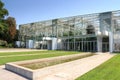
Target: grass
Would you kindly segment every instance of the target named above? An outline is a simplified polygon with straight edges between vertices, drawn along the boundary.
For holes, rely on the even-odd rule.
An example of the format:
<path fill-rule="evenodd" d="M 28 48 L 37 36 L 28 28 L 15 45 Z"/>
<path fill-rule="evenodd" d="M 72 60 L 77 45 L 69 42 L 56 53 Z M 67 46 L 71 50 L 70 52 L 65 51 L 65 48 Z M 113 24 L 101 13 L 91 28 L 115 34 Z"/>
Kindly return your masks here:
<path fill-rule="evenodd" d="M 120 80 L 120 54 L 118 54 L 112 58 L 101 65 L 87 73 L 76 79 L 77 80 Z"/>
<path fill-rule="evenodd" d="M 33 52 L 16 52 L 4 53 L 0 53 L 0 65 L 4 65 L 5 63 L 19 61 L 28 60 L 37 59 L 44 58 L 53 57 L 67 55 L 77 54 L 81 52 L 71 51 L 35 51 Z M 36 54 L 37 52 L 37 55 L 24 55 L 25 54 Z M 11 55 L 17 55 L 15 56 L 8 57 Z M 23 56 L 18 56 L 22 54 Z M 2 57 L 2 56 L 6 56 L 7 57 Z"/>
<path fill-rule="evenodd" d="M 35 69 L 33 70 L 38 69 L 50 66 L 58 64 L 67 62 L 79 59 L 83 58 L 94 55 L 95 54 L 83 54 L 85 55 L 80 55 L 69 57 L 63 58 L 59 58 L 54 60 L 42 61 L 41 63 L 41 61 L 33 63 L 27 64 L 21 64 L 21 66 L 26 67 L 31 69 Z"/>

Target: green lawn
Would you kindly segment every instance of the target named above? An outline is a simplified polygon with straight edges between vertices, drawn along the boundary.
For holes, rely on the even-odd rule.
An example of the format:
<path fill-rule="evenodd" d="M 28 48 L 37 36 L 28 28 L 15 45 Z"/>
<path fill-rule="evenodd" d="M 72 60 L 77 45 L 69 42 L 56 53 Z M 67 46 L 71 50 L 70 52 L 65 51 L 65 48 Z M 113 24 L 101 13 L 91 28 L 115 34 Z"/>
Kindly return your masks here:
<path fill-rule="evenodd" d="M 77 79 L 75 80 L 120 80 L 120 54 L 118 54 L 106 62 L 96 68 L 85 74 Z"/>
<path fill-rule="evenodd" d="M 2 65 L 8 62 L 12 62 L 26 60 L 37 59 L 44 58 L 53 57 L 66 55 L 77 54 L 81 52 L 69 51 L 35 51 L 33 52 L 15 52 L 5 53 L 7 52 L 3 53 L 0 53 L 0 65 Z M 36 55 L 24 55 L 25 54 L 38 54 Z M 15 55 L 16 56 L 8 57 L 11 55 Z M 2 56 L 6 56 L 7 57 L 2 57 Z M 19 56 L 19 55 L 23 55 L 23 56 Z"/>

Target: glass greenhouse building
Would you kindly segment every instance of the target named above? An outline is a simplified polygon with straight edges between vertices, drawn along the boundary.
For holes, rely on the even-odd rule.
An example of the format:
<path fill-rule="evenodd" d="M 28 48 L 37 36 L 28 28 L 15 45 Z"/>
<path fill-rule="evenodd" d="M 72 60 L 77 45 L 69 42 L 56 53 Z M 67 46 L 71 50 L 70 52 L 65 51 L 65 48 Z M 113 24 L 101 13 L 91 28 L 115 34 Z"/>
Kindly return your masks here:
<path fill-rule="evenodd" d="M 116 52 L 120 51 L 120 11 L 111 11 L 109 12 L 97 13 L 91 14 L 74 16 L 70 17 L 61 18 L 49 20 L 37 22 L 25 24 L 20 25 L 19 28 L 19 35 L 20 47 L 29 48 L 45 49 L 52 50 L 72 50 L 90 52 Z"/>

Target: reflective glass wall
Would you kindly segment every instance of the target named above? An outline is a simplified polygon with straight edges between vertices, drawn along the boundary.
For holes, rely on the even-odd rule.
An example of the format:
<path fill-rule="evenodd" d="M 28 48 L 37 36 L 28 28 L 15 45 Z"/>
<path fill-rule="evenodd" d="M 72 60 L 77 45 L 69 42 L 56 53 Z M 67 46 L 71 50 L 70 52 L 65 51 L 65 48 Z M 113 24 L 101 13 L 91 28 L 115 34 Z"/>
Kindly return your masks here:
<path fill-rule="evenodd" d="M 45 41 L 44 42 L 43 37 L 57 38 L 58 40 L 58 45 L 57 49 L 68 50 L 72 50 L 89 51 L 97 51 L 100 44 L 102 45 L 102 49 L 106 49 L 104 50 L 107 51 L 109 50 L 109 32 L 113 33 L 113 50 L 116 51 L 120 51 L 120 11 L 111 11 L 113 12 L 108 12 L 102 13 L 92 14 L 76 16 L 69 17 L 63 18 L 54 19 L 45 21 L 31 23 L 20 25 L 19 29 L 20 31 L 19 35 L 19 39 L 21 42 L 21 47 L 26 47 L 28 40 L 33 40 L 34 42 L 34 48 L 38 48 L 42 49 L 47 48 L 47 41 Z M 99 36 L 102 40 L 102 41 L 98 46 L 98 41 L 97 43 L 98 38 Z"/>
<path fill-rule="evenodd" d="M 89 14 L 87 15 L 77 16 L 62 18 L 56 19 L 45 21 L 32 23 L 20 25 L 20 29 L 18 30 L 20 30 L 19 39 L 21 42 L 22 47 L 26 47 L 24 46 L 26 45 L 28 40 L 34 40 L 35 43 L 37 40 L 40 46 L 40 41 L 44 41 L 41 39 L 44 37 L 55 37 L 62 40 L 62 46 L 61 50 L 62 49 L 70 50 L 74 50 L 76 49 L 85 51 L 84 50 L 84 49 L 78 47 L 85 47 L 83 46 L 78 46 L 77 43 L 82 44 L 82 42 L 87 41 L 89 41 L 88 38 L 92 39 L 93 37 L 93 41 L 96 41 L 96 38 L 95 40 L 94 37 L 95 38 L 97 33 L 100 29 L 99 28 L 99 14 Z M 96 46 L 98 44 L 95 42 Z M 58 46 L 58 49 L 60 49 L 60 48 Z M 91 44 L 93 44 L 92 42 Z"/>
<path fill-rule="evenodd" d="M 113 21 L 112 19 L 113 27 L 112 29 L 113 33 L 113 40 L 114 38 L 113 43 L 113 48 L 114 52 L 120 52 L 120 11 L 114 11 L 113 14 Z"/>

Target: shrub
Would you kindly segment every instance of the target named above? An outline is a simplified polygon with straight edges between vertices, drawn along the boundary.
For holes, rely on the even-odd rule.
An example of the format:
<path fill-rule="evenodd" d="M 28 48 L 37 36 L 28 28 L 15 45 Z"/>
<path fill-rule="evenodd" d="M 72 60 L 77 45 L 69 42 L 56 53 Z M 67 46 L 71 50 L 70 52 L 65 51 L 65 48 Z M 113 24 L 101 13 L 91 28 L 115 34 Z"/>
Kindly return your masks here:
<path fill-rule="evenodd" d="M 10 42 L 7 47 L 12 48 L 13 46 L 12 42 L 11 44 Z"/>
<path fill-rule="evenodd" d="M 7 41 L 0 40 L 0 46 L 7 46 Z"/>

